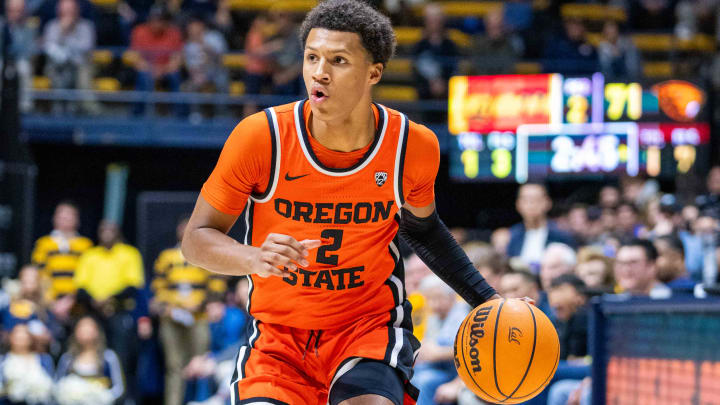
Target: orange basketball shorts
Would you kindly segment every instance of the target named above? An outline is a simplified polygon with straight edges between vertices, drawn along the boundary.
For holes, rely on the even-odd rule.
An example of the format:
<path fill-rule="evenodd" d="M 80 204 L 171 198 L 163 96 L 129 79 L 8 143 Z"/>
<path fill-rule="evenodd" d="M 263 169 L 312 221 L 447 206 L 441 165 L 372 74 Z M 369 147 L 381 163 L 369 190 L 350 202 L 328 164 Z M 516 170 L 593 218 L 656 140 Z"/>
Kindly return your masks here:
<path fill-rule="evenodd" d="M 233 405 L 252 404 L 325 405 L 334 382 L 363 359 L 376 360 L 388 365 L 396 370 L 404 383 L 405 390 L 404 405 L 415 404 L 417 390 L 408 382 L 412 376 L 412 366 L 420 344 L 413 335 L 410 317 L 410 303 L 406 302 L 389 313 L 361 318 L 348 325 L 334 329 L 316 330 L 299 329 L 281 325 L 254 321 L 252 333 L 247 345 L 241 347 L 237 356 L 236 367 L 231 384 Z"/>

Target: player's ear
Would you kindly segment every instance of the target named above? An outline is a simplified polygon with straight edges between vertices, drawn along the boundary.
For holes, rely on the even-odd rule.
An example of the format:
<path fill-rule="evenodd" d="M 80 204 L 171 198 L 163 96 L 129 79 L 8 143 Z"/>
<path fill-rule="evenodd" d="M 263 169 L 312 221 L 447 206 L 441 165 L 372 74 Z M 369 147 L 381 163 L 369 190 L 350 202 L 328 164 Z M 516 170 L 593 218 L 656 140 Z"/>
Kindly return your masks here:
<path fill-rule="evenodd" d="M 371 85 L 373 85 L 377 84 L 380 80 L 382 76 L 383 70 L 384 68 L 382 63 L 374 63 L 369 66 L 369 81 Z"/>

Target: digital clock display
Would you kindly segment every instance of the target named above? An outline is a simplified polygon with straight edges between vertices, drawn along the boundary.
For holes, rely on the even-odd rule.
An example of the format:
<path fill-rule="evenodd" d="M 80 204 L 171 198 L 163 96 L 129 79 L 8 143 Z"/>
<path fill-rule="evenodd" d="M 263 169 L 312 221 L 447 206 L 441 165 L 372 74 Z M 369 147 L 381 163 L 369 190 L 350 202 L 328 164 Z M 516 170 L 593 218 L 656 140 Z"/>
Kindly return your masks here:
<path fill-rule="evenodd" d="M 586 77 L 564 77 L 560 74 L 453 77 L 450 82 L 449 129 L 456 136 L 450 148 L 450 175 L 458 181 L 510 181 L 519 182 L 574 178 L 588 179 L 625 174 L 633 176 L 643 173 L 653 177 L 669 178 L 678 174 L 706 172 L 709 161 L 709 130 L 704 91 L 687 81 L 671 80 L 658 83 L 606 83 L 601 73 Z"/>

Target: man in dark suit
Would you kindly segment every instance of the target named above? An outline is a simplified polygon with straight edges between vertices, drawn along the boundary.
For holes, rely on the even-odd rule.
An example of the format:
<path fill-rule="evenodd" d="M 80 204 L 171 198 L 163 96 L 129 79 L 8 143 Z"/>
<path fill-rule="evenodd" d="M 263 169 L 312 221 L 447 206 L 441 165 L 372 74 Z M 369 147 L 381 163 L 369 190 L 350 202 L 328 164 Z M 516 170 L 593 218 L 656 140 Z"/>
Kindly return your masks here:
<path fill-rule="evenodd" d="M 516 204 L 516 208 L 523 221 L 510 228 L 511 238 L 507 248 L 507 256 L 512 257 L 519 257 L 534 270 L 539 269 L 539 264 L 546 246 L 554 242 L 559 242 L 575 248 L 576 244 L 572 236 L 558 227 L 548 220 L 547 215 L 551 208 L 552 202 L 544 185 L 536 183 L 526 183 L 519 188 Z"/>

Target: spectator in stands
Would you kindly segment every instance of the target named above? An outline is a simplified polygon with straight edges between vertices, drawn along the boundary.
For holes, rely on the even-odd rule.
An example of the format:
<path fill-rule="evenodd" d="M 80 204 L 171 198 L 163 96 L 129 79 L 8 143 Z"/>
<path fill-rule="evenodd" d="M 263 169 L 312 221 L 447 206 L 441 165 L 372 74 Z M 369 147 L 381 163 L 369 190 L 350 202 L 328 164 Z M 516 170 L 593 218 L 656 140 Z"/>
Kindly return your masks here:
<path fill-rule="evenodd" d="M 426 323 L 429 313 L 426 303 L 426 298 L 420 290 L 420 284 L 425 277 L 433 274 L 427 266 L 416 254 L 412 253 L 404 262 L 405 274 L 405 287 L 408 300 L 412 306 L 413 333 L 418 340 L 422 341 L 427 324 Z"/>
<path fill-rule="evenodd" d="M 575 251 L 567 245 L 560 243 L 550 243 L 547 247 L 543 255 L 539 274 L 542 288 L 544 291 L 548 291 L 551 285 L 552 280 L 564 274 L 572 274 L 574 270 L 577 260 Z"/>
<path fill-rule="evenodd" d="M 712 285 L 717 282 L 718 264 L 717 256 L 718 244 L 718 231 L 720 231 L 718 220 L 715 215 L 715 210 L 710 210 L 702 211 L 694 222 L 692 234 L 686 234 L 683 240 L 685 244 L 686 254 L 686 266 L 692 279 L 707 285 Z"/>
<path fill-rule="evenodd" d="M 549 221 L 547 215 L 551 208 L 552 203 L 543 184 L 529 183 L 519 187 L 516 208 L 522 218 L 522 222 L 510 228 L 511 238 L 507 248 L 507 256 L 512 257 L 519 256 L 526 264 L 532 267 L 537 271 L 546 246 L 551 243 L 556 242 L 564 243 L 570 246 L 575 246 L 572 236 L 561 230 L 553 223 Z"/>
<path fill-rule="evenodd" d="M 613 266 L 612 260 L 603 254 L 600 249 L 593 247 L 583 247 L 578 250 L 577 257 L 577 264 L 575 268 L 575 273 L 584 283 L 587 289 L 588 294 L 611 293 L 614 291 Z"/>
<path fill-rule="evenodd" d="M 182 405 L 185 389 L 182 376 L 182 370 L 193 357 L 205 353 L 208 349 L 210 341 L 208 325 L 204 307 L 207 300 L 213 295 L 220 299 L 224 294 L 226 289 L 225 280 L 220 276 L 190 264 L 185 259 L 180 250 L 180 244 L 189 218 L 182 218 L 177 225 L 176 234 L 178 243 L 173 247 L 162 251 L 155 262 L 155 278 L 151 286 L 155 294 L 154 303 L 155 311 L 160 314 L 160 337 L 164 353 L 166 369 L 165 373 L 165 405 Z"/>
<path fill-rule="evenodd" d="M 615 208 L 619 204 L 621 199 L 620 192 L 619 188 L 615 186 L 610 185 L 606 185 L 601 188 L 599 193 L 598 200 L 598 205 L 602 208 Z"/>
<path fill-rule="evenodd" d="M 229 89 L 229 80 L 228 73 L 222 63 L 222 55 L 227 52 L 227 45 L 222 35 L 214 30 L 208 30 L 206 23 L 203 19 L 196 17 L 190 20 L 187 25 L 187 38 L 183 49 L 184 64 L 189 76 L 183 86 L 184 91 L 194 92 L 213 91 L 221 93 L 227 93 Z M 197 115 L 198 111 L 190 113 Z"/>
<path fill-rule="evenodd" d="M 641 77 L 642 71 L 642 64 L 639 52 L 630 38 L 625 35 L 621 35 L 620 28 L 617 22 L 609 20 L 604 23 L 602 34 L 602 39 L 598 46 L 598 54 L 601 72 L 605 75 L 606 80 L 637 80 Z"/>
<path fill-rule="evenodd" d="M 208 386 L 212 385 L 208 379 L 216 377 L 218 369 L 224 369 L 227 363 L 234 365 L 234 359 L 239 347 L 247 343 L 249 330 L 248 325 L 252 318 L 245 309 L 247 304 L 248 294 L 248 281 L 246 277 L 238 279 L 231 302 L 227 305 L 220 300 L 213 300 L 207 304 L 208 319 L 210 323 L 211 341 L 210 352 L 194 357 L 183 371 L 184 376 L 196 385 L 195 391 L 196 395 L 204 391 L 211 392 Z M 222 381 L 218 381 L 218 390 L 208 401 L 212 403 L 225 404 L 230 396 L 230 383 L 225 381 L 229 375 L 222 375 Z M 200 388 L 205 384 L 204 389 Z M 195 400 L 202 400 L 200 397 Z"/>
<path fill-rule="evenodd" d="M 618 251 L 614 267 L 614 276 L 622 293 L 633 296 L 643 296 L 653 298 L 668 298 L 671 294 L 670 289 L 659 281 L 658 278 L 656 262 L 658 255 L 657 251 L 652 242 L 642 239 L 635 239 L 623 244 Z"/>
<path fill-rule="evenodd" d="M 494 230 L 491 235 L 490 242 L 494 249 L 500 254 L 505 255 L 507 251 L 507 248 L 511 238 L 511 233 L 509 229 L 504 227 L 502 227 Z"/>
<path fill-rule="evenodd" d="M 591 237 L 591 233 L 592 229 L 588 215 L 588 207 L 584 204 L 578 203 L 571 206 L 566 216 L 567 219 L 568 229 L 572 234 L 575 240 L 581 245 L 587 243 Z"/>
<path fill-rule="evenodd" d="M 576 361 L 586 356 L 588 352 L 588 310 L 586 305 L 587 299 L 584 282 L 573 274 L 566 274 L 553 280 L 548 294 L 551 305 L 557 315 L 556 326 L 560 342 L 560 360 Z M 558 405 L 575 404 L 590 405 L 589 379 L 583 380 L 561 380 L 553 384 L 549 390 L 547 405 Z"/>
<path fill-rule="evenodd" d="M 673 235 L 666 235 L 658 237 L 654 241 L 654 245 L 658 253 L 657 264 L 657 277 L 659 281 L 666 284 L 672 291 L 674 295 L 693 295 L 696 283 L 690 278 L 685 267 L 685 251 L 681 240 L 677 237 Z"/>
<path fill-rule="evenodd" d="M 512 270 L 502 275 L 498 285 L 498 292 L 505 298 L 518 298 L 529 297 L 535 301 L 535 305 L 545 313 L 550 315 L 551 313 L 546 297 L 540 289 L 540 284 L 536 276 L 527 271 L 519 270 Z"/>
<path fill-rule="evenodd" d="M 675 25 L 675 14 L 673 11 L 673 1 L 669 0 L 641 0 L 630 2 L 630 24 L 635 30 L 642 31 L 664 31 L 668 32 L 672 30 Z"/>
<path fill-rule="evenodd" d="M 411 53 L 414 60 L 413 67 L 414 82 L 417 87 L 420 98 L 427 99 L 447 98 L 447 84 L 449 77 L 455 73 L 459 54 L 456 44 L 448 37 L 445 25 L 445 15 L 441 5 L 430 3 L 424 8 L 424 29 L 422 39 L 416 44 Z"/>
<path fill-rule="evenodd" d="M 276 29 L 275 34 L 265 46 L 266 50 L 270 55 L 272 59 L 272 94 L 294 96 L 301 94 L 301 90 L 305 91 L 301 81 L 303 57 L 303 50 L 298 39 L 298 28 L 291 12 L 279 8 L 271 9 L 270 18 Z"/>
<path fill-rule="evenodd" d="M 244 49 L 247 60 L 244 79 L 245 93 L 251 95 L 261 94 L 263 87 L 271 82 L 271 59 L 268 53 L 265 49 L 265 45 L 268 41 L 273 28 L 266 15 L 260 14 L 253 20 L 245 39 Z M 257 112 L 257 104 L 248 101 L 243 108 L 243 116 L 247 116 Z"/>
<path fill-rule="evenodd" d="M 137 289 L 144 287 L 144 275 L 141 255 L 136 248 L 122 242 L 119 225 L 104 219 L 99 225 L 98 234 L 98 246 L 88 250 L 80 258 L 74 280 L 78 289 L 77 298 L 79 303 L 91 313 L 95 314 L 102 320 L 109 339 L 109 346 L 118 353 L 125 371 L 129 375 L 135 375 L 135 368 L 138 350 L 137 328 L 131 312 L 136 306 Z M 133 395 L 134 383 L 127 380 L 129 395 Z"/>
<path fill-rule="evenodd" d="M 470 311 L 469 306 L 463 301 L 458 301 L 456 293 L 434 274 L 423 279 L 420 289 L 426 298 L 430 314 L 420 350 L 418 354 L 413 376 L 411 383 L 420 390 L 418 405 L 430 405 L 435 404 L 434 397 L 436 389 L 442 384 L 452 381 L 457 375 L 453 362 L 453 342 L 458 329 L 464 318 Z"/>
<path fill-rule="evenodd" d="M 93 317 L 84 316 L 77 323 L 70 341 L 68 350 L 59 360 L 56 374 L 57 386 L 57 402 L 61 405 L 79 405 L 78 398 L 83 398 L 83 403 L 112 404 L 119 400 L 123 395 L 125 391 L 123 371 L 116 353 L 106 347 L 106 340 L 105 335 Z M 133 372 L 126 372 L 127 377 L 133 376 Z"/>
<path fill-rule="evenodd" d="M 568 18 L 564 20 L 564 33 L 550 38 L 545 47 L 543 58 L 545 58 L 544 67 L 546 71 L 558 72 L 568 74 L 586 74 L 596 72 L 598 67 L 598 55 L 593 45 L 588 42 L 585 25 L 582 20 L 575 18 Z"/>
<path fill-rule="evenodd" d="M 523 52 L 523 47 L 522 40 L 515 34 L 506 29 L 503 17 L 503 7 L 498 7 L 488 12 L 484 18 L 485 26 L 485 31 L 484 35 L 476 34 L 473 38 L 473 43 L 471 51 L 471 59 L 468 74 L 490 75 L 495 74 L 506 74 L 515 72 L 515 64 Z"/>
<path fill-rule="evenodd" d="M 641 224 L 639 222 L 639 210 L 635 204 L 626 201 L 620 203 L 617 208 L 616 227 L 616 232 L 620 237 L 622 239 L 629 239 L 638 236 L 638 232 L 641 228 Z"/>
<path fill-rule="evenodd" d="M 61 322 L 65 323 L 69 322 L 70 311 L 75 302 L 74 295 L 76 288 L 73 280 L 80 255 L 93 246 L 92 240 L 78 234 L 80 222 L 78 207 L 72 202 L 66 200 L 59 203 L 56 207 L 53 217 L 53 231 L 48 235 L 42 237 L 36 241 L 32 256 L 32 262 L 40 268 L 45 281 L 49 283 L 48 296 L 53 314 Z"/>
<path fill-rule="evenodd" d="M 5 17 L 0 17 L 0 39 L 4 35 L 6 27 L 10 37 L 5 39 L 9 47 L 8 52 L 9 57 L 13 59 L 18 73 L 20 90 L 19 95 L 19 107 L 22 112 L 27 112 L 31 110 L 33 106 L 31 95 L 33 69 L 32 60 L 37 52 L 37 46 L 36 41 L 37 33 L 35 28 L 27 21 L 25 7 L 25 0 L 5 0 Z M 2 48 L 0 48 L 0 68 L 1 70 L 4 62 L 2 59 L 3 55 Z"/>
<path fill-rule="evenodd" d="M 117 7 L 116 9 L 119 20 L 120 26 L 125 43 L 129 43 L 133 26 L 147 19 L 148 13 L 154 2 L 153 0 L 121 0 L 117 3 Z"/>
<path fill-rule="evenodd" d="M 182 50 L 183 46 L 182 35 L 179 29 L 171 23 L 171 17 L 168 11 L 161 6 L 157 5 L 152 7 L 149 13 L 148 22 L 138 25 L 132 30 L 130 48 L 138 53 L 138 57 L 135 63 L 136 77 L 136 88 L 140 91 L 154 91 L 156 82 L 164 81 L 170 91 L 175 92 L 180 91 L 181 79 L 180 70 L 182 63 Z M 142 114 L 144 110 L 144 104 L 138 104 L 135 108 L 135 114 Z M 176 113 L 182 114 L 183 109 L 176 105 Z"/>
<path fill-rule="evenodd" d="M 91 61 L 91 52 L 95 47 L 95 27 L 91 21 L 81 18 L 76 0 L 59 0 L 57 8 L 58 16 L 47 24 L 43 35 L 43 47 L 46 57 L 45 73 L 50 79 L 53 88 L 62 89 L 73 89 L 92 90 L 93 68 Z M 86 113 L 96 114 L 100 112 L 99 105 L 92 98 L 88 98 L 81 104 Z M 61 113 L 62 104 L 55 103 L 54 108 L 57 113 Z M 74 104 L 70 104 L 70 108 L 74 108 Z"/>
<path fill-rule="evenodd" d="M 468 257 L 476 268 L 483 276 L 488 283 L 492 286 L 498 286 L 504 273 L 508 271 L 509 267 L 505 259 L 503 254 L 499 253 L 490 245 L 480 242 L 470 242 L 462 246 Z"/>
<path fill-rule="evenodd" d="M 0 395 L 0 402 L 4 405 L 44 404 L 52 402 L 53 374 L 53 360 L 47 353 L 36 352 L 34 348 L 33 339 L 29 326 L 25 324 L 17 324 L 11 330 L 9 336 L 9 351 L 0 358 L 0 381 L 2 381 L 3 389 Z"/>
<path fill-rule="evenodd" d="M 701 195 L 696 198 L 695 202 L 699 210 L 703 211 L 711 209 L 717 211 L 715 212 L 720 213 L 720 166 L 713 166 L 708 173 L 706 183 L 707 193 Z"/>

